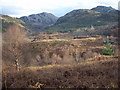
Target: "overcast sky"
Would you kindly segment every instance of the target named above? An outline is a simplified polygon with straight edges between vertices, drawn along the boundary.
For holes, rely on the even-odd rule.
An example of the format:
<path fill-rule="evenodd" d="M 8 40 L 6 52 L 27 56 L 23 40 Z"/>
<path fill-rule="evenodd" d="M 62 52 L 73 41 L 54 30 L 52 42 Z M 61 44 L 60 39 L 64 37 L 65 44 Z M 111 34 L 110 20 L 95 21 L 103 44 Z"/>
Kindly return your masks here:
<path fill-rule="evenodd" d="M 9 15 L 15 17 L 26 16 L 31 14 L 35 14 L 43 12 L 48 12 L 53 14 L 59 17 L 60 16 L 62 16 L 68 12 L 69 12 L 75 9 L 90 9 L 97 6 L 101 5 L 102 6 L 111 6 L 116 9 L 118 8 L 118 1 L 120 0 L 0 0 L 0 7 L 2 14 L 4 14 Z"/>

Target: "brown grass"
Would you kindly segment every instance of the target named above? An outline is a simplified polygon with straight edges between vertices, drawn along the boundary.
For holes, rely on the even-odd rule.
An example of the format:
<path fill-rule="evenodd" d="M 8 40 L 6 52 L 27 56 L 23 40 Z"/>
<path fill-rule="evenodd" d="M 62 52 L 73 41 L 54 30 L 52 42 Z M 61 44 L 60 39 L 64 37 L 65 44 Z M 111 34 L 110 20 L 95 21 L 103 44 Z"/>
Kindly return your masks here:
<path fill-rule="evenodd" d="M 113 88 L 117 88 L 118 86 L 118 53 L 112 56 L 105 56 L 101 53 L 104 48 L 103 44 L 102 39 L 98 38 L 94 39 L 90 39 L 86 38 L 88 39 L 64 40 L 45 40 L 37 42 L 34 42 L 30 43 L 28 50 L 23 54 L 27 57 L 24 58 L 25 61 L 21 65 L 21 71 L 17 72 L 15 70 L 15 64 L 9 60 L 9 57 L 7 62 L 4 61 L 3 74 L 3 87 L 6 88 L 56 88 L 84 88 L 88 87 L 91 88 L 95 88 L 99 87 L 100 88 L 104 87 L 109 88 L 107 87 Z M 115 47 L 113 47 L 115 51 L 117 50 L 116 45 L 112 45 Z"/>
<path fill-rule="evenodd" d="M 101 57 L 101 59 L 99 60 L 92 60 L 84 62 L 82 62 L 78 64 L 58 65 L 52 65 L 41 67 L 28 67 L 24 69 L 18 73 L 9 73 L 6 78 L 4 76 L 3 78 L 3 87 L 5 87 L 5 82 L 4 80 L 6 80 L 6 83 L 7 87 L 16 88 L 24 88 L 24 87 L 28 88 L 31 86 L 35 86 L 37 82 L 38 83 L 43 86 L 40 87 L 45 88 L 83 88 L 87 87 L 92 88 L 100 88 L 104 87 L 108 88 L 117 88 L 118 86 L 118 62 L 117 57 Z"/>

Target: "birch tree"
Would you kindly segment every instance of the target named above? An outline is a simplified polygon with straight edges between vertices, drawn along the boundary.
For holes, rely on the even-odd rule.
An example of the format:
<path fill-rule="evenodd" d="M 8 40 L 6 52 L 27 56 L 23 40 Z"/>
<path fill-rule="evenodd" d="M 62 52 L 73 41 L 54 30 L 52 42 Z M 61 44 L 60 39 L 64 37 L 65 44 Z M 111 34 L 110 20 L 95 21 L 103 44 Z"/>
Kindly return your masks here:
<path fill-rule="evenodd" d="M 17 26 L 19 25 L 13 24 L 15 25 L 10 26 L 7 30 L 3 35 L 3 57 L 12 57 L 12 61 L 13 61 L 16 67 L 16 70 L 19 71 L 20 69 L 20 61 L 23 56 L 23 52 L 22 52 L 24 44 L 26 43 L 26 34 L 23 27 Z"/>

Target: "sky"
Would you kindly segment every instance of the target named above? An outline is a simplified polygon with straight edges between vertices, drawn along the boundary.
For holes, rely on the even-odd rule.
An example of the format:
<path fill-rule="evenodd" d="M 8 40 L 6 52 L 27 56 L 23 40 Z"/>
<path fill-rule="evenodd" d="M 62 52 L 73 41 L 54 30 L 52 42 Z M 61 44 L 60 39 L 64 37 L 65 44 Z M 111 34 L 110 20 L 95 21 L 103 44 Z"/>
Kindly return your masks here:
<path fill-rule="evenodd" d="M 118 4 L 119 0 L 0 0 L 0 13 L 3 14 L 8 15 L 14 17 L 28 16 L 28 15 L 32 14 L 36 14 L 44 12 L 46 12 L 54 14 L 54 15 L 59 17 L 64 15 L 69 12 L 75 9 L 90 9 L 97 6 L 110 6 L 116 9 L 118 9 Z"/>

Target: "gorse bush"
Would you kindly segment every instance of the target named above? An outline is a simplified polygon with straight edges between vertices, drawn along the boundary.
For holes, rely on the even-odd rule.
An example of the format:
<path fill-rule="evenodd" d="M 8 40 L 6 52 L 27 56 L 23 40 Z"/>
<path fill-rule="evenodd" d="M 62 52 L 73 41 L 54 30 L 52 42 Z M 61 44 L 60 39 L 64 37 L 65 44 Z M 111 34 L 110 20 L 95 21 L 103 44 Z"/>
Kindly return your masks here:
<path fill-rule="evenodd" d="M 105 45 L 104 43 L 105 49 L 103 49 L 103 55 L 113 55 L 114 53 L 113 49 L 111 49 L 112 45 L 111 43 L 106 43 Z"/>
<path fill-rule="evenodd" d="M 112 46 L 112 44 L 110 43 L 106 43 L 104 46 L 107 48 L 111 48 Z"/>
<path fill-rule="evenodd" d="M 106 55 L 113 55 L 114 53 L 112 49 L 103 49 L 103 54 Z"/>

